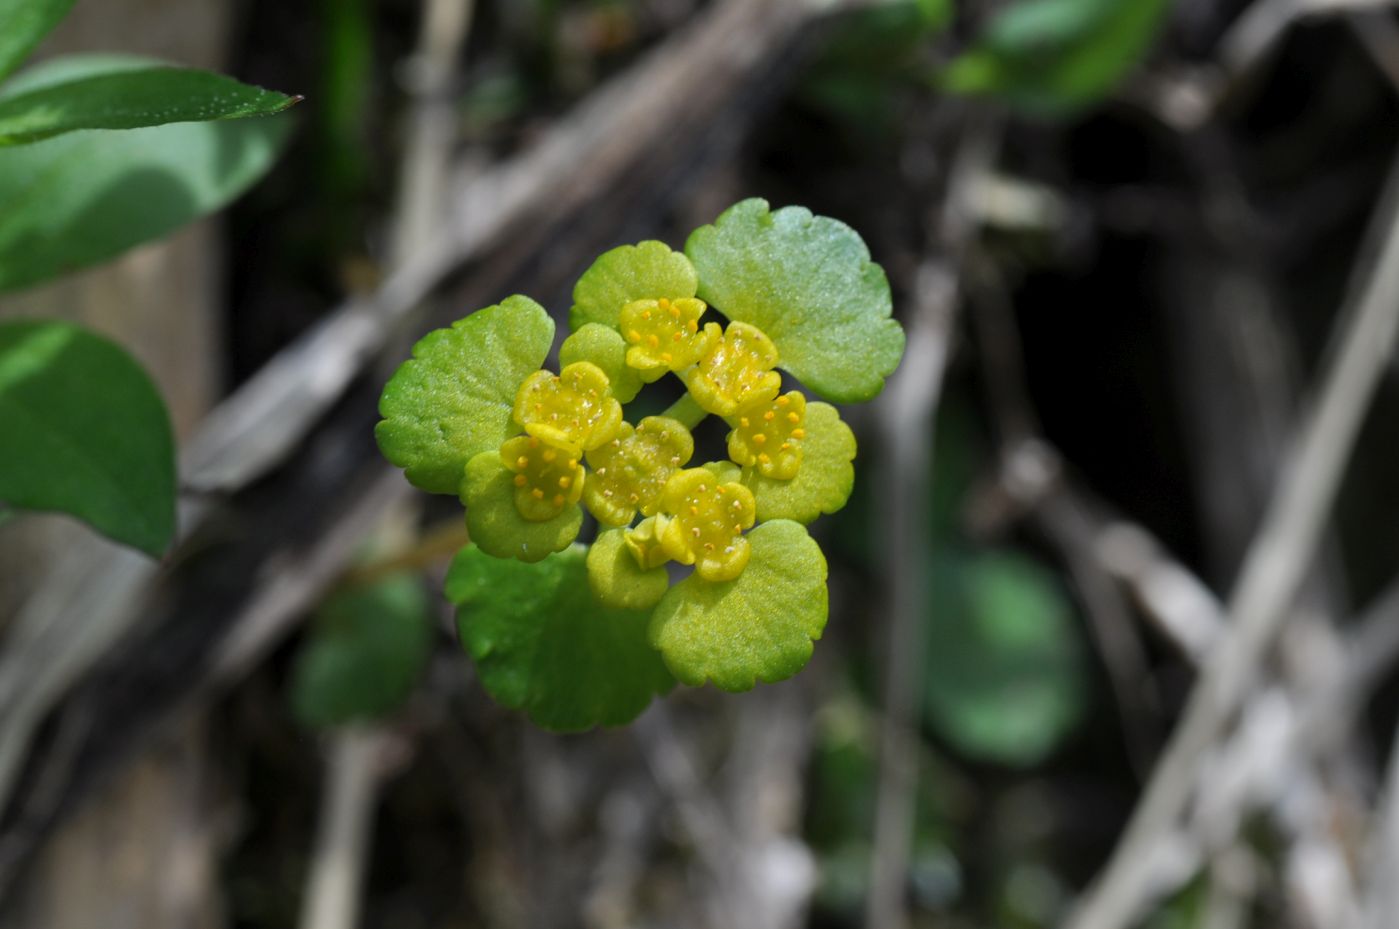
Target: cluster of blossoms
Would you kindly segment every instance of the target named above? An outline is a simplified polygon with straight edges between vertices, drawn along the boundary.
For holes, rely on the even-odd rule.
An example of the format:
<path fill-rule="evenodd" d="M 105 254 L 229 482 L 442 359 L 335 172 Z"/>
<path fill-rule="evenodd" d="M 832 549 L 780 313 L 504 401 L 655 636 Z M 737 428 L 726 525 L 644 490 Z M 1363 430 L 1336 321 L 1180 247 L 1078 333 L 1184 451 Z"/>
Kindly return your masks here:
<path fill-rule="evenodd" d="M 424 338 L 385 389 L 377 437 L 386 455 L 423 489 L 460 494 L 473 544 L 460 554 L 448 578 L 448 595 L 459 604 L 460 628 L 492 694 L 554 729 L 628 720 L 675 680 L 736 690 L 788 676 L 803 666 L 826 621 L 825 561 L 804 525 L 844 505 L 853 484 L 854 437 L 833 406 L 783 386 L 783 370 L 798 377 L 808 392 L 846 403 L 874 397 L 902 354 L 903 333 L 890 316 L 887 282 L 852 229 L 795 207 L 771 213 L 763 200 L 743 201 L 691 236 L 683 254 L 655 241 L 614 249 L 600 257 L 578 282 L 558 374 L 542 368 L 553 339 L 553 319 L 529 298 L 513 297 Z M 628 422 L 624 410 L 644 387 L 670 374 L 679 379 L 686 392 L 663 413 Z M 695 466 L 693 429 L 711 415 L 728 424 L 726 458 Z M 586 508 L 600 526 L 592 546 L 576 545 Z M 543 639 L 559 646 L 561 667 L 542 670 Z M 515 585 L 530 595 L 529 604 L 500 594 Z M 672 563 L 694 569 L 675 584 Z M 579 706 L 583 689 L 597 705 Z"/>

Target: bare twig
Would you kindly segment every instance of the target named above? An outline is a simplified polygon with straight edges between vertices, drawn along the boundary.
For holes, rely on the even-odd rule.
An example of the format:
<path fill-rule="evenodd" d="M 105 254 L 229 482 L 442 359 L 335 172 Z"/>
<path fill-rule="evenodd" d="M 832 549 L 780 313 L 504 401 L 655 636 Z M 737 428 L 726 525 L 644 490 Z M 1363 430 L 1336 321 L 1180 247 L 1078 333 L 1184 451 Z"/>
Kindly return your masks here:
<path fill-rule="evenodd" d="M 1138 915 L 1148 892 L 1143 879 L 1153 843 L 1173 828 L 1193 791 L 1197 767 L 1254 682 L 1260 660 L 1277 633 L 1318 544 L 1346 462 L 1374 390 L 1391 355 L 1399 311 L 1399 173 L 1395 174 L 1376 221 L 1385 232 L 1382 248 L 1361 277 L 1363 281 L 1354 304 L 1344 316 L 1339 342 L 1327 365 L 1316 405 L 1304 423 L 1262 526 L 1249 551 L 1231 605 L 1229 631 L 1194 688 L 1183 719 L 1166 750 L 1125 833 L 1101 877 L 1066 924 L 1074 929 L 1119 929 Z"/>
<path fill-rule="evenodd" d="M 360 885 L 367 857 L 374 806 L 383 772 L 388 735 L 378 728 L 349 728 L 335 733 L 325 767 L 327 784 L 323 799 L 306 892 L 299 922 L 300 929 L 352 929 L 357 925 L 360 905 Z"/>
<path fill-rule="evenodd" d="M 912 812 L 917 780 L 915 713 L 919 669 L 923 660 L 927 572 L 931 546 L 923 516 L 931 467 L 933 422 L 940 395 L 960 293 L 960 271 L 975 228 L 969 196 L 979 178 L 993 161 L 1000 138 L 996 124 L 975 122 L 967 128 L 953 168 L 943 208 L 932 220 L 930 233 L 937 251 L 919 267 L 913 290 L 918 298 L 907 326 L 908 340 L 903 362 L 881 407 L 881 433 L 886 447 L 881 519 L 886 539 L 890 617 L 887 642 L 883 729 L 870 888 L 865 917 L 867 927 L 898 929 L 906 924 L 904 889 L 912 841 Z"/>

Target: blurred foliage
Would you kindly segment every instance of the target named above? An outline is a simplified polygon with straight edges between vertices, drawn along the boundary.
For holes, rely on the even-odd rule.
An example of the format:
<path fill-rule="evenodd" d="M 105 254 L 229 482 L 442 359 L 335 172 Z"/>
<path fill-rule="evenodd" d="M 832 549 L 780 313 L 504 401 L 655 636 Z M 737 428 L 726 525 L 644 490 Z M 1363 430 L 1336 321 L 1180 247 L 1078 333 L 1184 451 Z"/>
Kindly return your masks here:
<path fill-rule="evenodd" d="M 931 43 L 946 27 L 952 15 L 950 0 L 904 0 L 851 14 L 835 32 L 819 58 L 810 66 L 799 90 L 800 98 L 844 126 L 865 133 L 885 133 L 897 128 L 904 91 L 927 84 Z"/>
<path fill-rule="evenodd" d="M 315 614 L 311 631 L 297 656 L 290 687 L 293 712 L 302 725 L 319 728 L 375 719 L 391 714 L 407 699 L 423 674 L 430 653 L 434 631 L 429 599 L 417 576 L 400 574 L 361 588 L 350 588 L 330 597 Z"/>
<path fill-rule="evenodd" d="M 1028 114 L 1045 117 L 1069 116 L 1104 97 L 1149 51 L 1169 5 L 1169 0 L 1022 0 L 995 15 L 970 49 L 954 61 L 940 77 L 941 86 L 951 92 L 992 96 Z"/>
<path fill-rule="evenodd" d="M 0 498 L 18 507 L 70 513 L 111 538 L 159 557 L 175 531 L 175 451 L 170 417 L 155 387 L 140 365 L 118 346 L 71 323 L 51 321 L 0 321 Z"/>
<path fill-rule="evenodd" d="M 970 556 L 941 553 L 933 569 L 924 697 L 928 722 L 966 758 L 1026 768 L 1042 762 L 1081 718 L 1085 701 L 1084 658 L 1072 607 L 1053 575 L 1025 556 L 1011 552 L 980 552 Z"/>
<path fill-rule="evenodd" d="M 372 84 L 374 78 L 373 31 L 368 0 L 320 0 L 322 56 L 317 129 L 321 170 L 318 174 L 327 197 L 335 199 L 353 199 L 361 193 L 370 170 L 366 148 Z"/>

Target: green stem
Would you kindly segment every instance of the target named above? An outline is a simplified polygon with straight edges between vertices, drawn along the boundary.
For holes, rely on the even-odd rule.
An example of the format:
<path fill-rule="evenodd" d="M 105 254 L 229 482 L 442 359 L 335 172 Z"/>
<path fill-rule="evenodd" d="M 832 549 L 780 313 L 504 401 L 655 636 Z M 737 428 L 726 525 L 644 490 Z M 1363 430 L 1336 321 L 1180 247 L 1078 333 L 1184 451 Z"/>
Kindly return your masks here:
<path fill-rule="evenodd" d="M 687 392 L 660 415 L 677 420 L 691 430 L 695 429 L 709 414 L 695 401 L 691 395 Z"/>

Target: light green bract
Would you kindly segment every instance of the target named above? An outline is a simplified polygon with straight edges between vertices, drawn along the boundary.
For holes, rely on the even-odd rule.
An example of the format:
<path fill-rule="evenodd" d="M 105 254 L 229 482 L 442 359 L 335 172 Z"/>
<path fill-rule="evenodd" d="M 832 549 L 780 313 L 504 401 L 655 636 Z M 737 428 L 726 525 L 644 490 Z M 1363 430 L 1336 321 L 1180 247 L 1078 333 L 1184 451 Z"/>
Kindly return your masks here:
<path fill-rule="evenodd" d="M 461 498 L 467 509 L 466 520 L 469 533 L 482 550 L 498 558 L 515 558 L 528 562 L 536 562 L 569 546 L 577 536 L 582 524 L 582 509 L 575 505 L 564 509 L 559 515 L 544 521 L 534 521 L 524 518 L 516 507 L 511 473 L 502 462 L 497 451 L 478 454 L 468 463 Z"/>
<path fill-rule="evenodd" d="M 383 418 L 374 431 L 385 458 L 403 469 L 412 484 L 433 493 L 459 494 L 466 464 L 476 454 L 497 448 L 515 431 L 511 423 L 513 403 L 521 382 L 544 363 L 554 334 L 554 323 L 540 305 L 521 295 L 470 315 L 449 328 L 432 331 L 413 347 L 413 358 L 402 365 L 386 385 L 378 409 Z"/>
<path fill-rule="evenodd" d="M 597 323 L 587 323 L 571 334 L 564 342 L 560 350 L 560 364 L 565 367 L 579 361 L 589 361 L 604 371 L 610 379 L 613 396 L 623 404 L 631 402 L 645 385 L 646 381 L 640 372 L 626 365 L 627 344 L 617 330 Z"/>
<path fill-rule="evenodd" d="M 803 446 L 803 460 L 799 473 L 792 480 L 779 480 L 764 476 L 755 468 L 739 468 L 731 462 L 722 462 L 715 472 L 724 480 L 736 480 L 748 488 L 755 496 L 758 520 L 790 519 L 807 525 L 822 515 L 836 512 L 844 506 L 853 488 L 855 476 L 853 463 L 857 448 L 854 434 L 840 418 L 837 410 L 828 404 L 816 402 L 807 406 L 808 439 Z"/>
<path fill-rule="evenodd" d="M 666 593 L 669 586 L 668 573 L 664 567 L 643 569 L 627 546 L 625 530 L 613 529 L 601 533 L 588 551 L 587 559 L 588 579 L 593 593 L 603 604 L 619 608 L 648 610 L 655 606 Z"/>
<path fill-rule="evenodd" d="M 695 574 L 670 590 L 652 615 L 649 637 L 665 658 L 666 665 L 679 681 L 696 687 L 709 679 L 726 691 L 746 691 L 760 681 L 769 683 L 791 677 L 807 663 L 828 619 L 827 564 L 817 544 L 799 523 L 781 520 L 761 524 L 748 535 L 753 553 L 746 568 L 736 580 L 708 584 Z"/>
<path fill-rule="evenodd" d="M 588 588 L 585 548 L 577 545 L 533 565 L 493 559 L 480 549 L 470 545 L 458 554 L 447 574 L 446 597 L 457 606 L 459 635 L 477 665 L 483 685 L 496 701 L 509 708 L 524 710 L 536 724 L 557 731 L 582 731 L 598 725 L 619 725 L 633 720 L 656 695 L 666 694 L 674 684 L 662 661 L 646 640 L 647 612 L 607 607 L 593 598 Z"/>
<path fill-rule="evenodd" d="M 617 247 L 601 255 L 578 281 L 573 294 L 574 303 L 570 315 L 570 327 L 576 330 L 588 323 L 598 323 L 614 329 L 618 326 L 622 309 L 626 304 L 639 300 L 694 298 L 698 286 L 695 269 L 684 254 L 675 252 L 661 242 L 647 241 L 638 244 Z"/>
<path fill-rule="evenodd" d="M 772 212 L 764 199 L 749 199 L 732 206 L 710 226 L 701 227 L 690 235 L 685 250 L 700 276 L 699 296 L 731 320 L 751 324 L 764 332 L 778 348 L 781 366 L 822 398 L 838 402 L 862 402 L 877 395 L 903 355 L 904 331 L 891 317 L 891 300 L 887 279 L 856 232 L 837 220 L 816 216 L 802 207 L 789 207 Z"/>
<path fill-rule="evenodd" d="M 538 305 L 517 296 L 425 337 L 385 388 L 378 434 L 383 452 L 423 489 L 460 493 L 472 544 L 459 555 L 448 580 L 448 597 L 460 605 L 462 636 L 492 697 L 547 728 L 573 730 L 628 721 L 674 681 L 738 691 L 792 676 L 807 663 L 828 619 L 827 561 L 804 525 L 844 506 L 854 486 L 856 439 L 833 405 L 813 400 L 781 372 L 794 374 L 806 389 L 839 400 L 871 399 L 901 359 L 904 337 L 891 315 L 888 285 L 854 230 L 796 207 L 770 212 L 765 202 L 750 199 L 689 237 L 689 258 L 656 241 L 618 247 L 602 255 L 578 281 L 558 373 L 543 368 L 554 325 Z M 668 374 L 685 392 L 662 413 L 635 420 L 635 410 L 657 410 L 639 393 Z M 710 416 L 722 416 L 729 429 L 722 441 L 709 448 L 695 429 Z M 599 525 L 593 545 L 578 545 L 585 510 Z"/>

